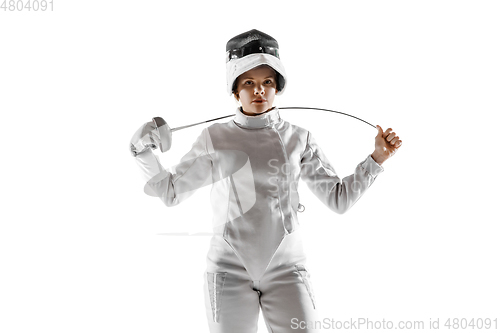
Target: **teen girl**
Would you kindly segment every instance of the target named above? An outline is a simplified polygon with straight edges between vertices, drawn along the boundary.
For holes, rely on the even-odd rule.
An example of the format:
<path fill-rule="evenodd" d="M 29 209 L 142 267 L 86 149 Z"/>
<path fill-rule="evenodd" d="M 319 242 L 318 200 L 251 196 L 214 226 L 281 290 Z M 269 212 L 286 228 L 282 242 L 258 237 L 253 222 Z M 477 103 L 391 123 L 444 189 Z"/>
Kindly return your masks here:
<path fill-rule="evenodd" d="M 340 179 L 309 131 L 283 120 L 273 102 L 275 95 L 283 93 L 287 82 L 285 71 L 279 57 L 277 40 L 257 30 L 251 30 L 229 40 L 227 44 L 227 89 L 241 104 L 232 120 L 225 123 L 216 123 L 204 129 L 190 150 L 173 170 L 166 171 L 151 150 L 159 146 L 162 152 L 169 150 L 171 143 L 171 130 L 159 117 L 141 126 L 131 141 L 131 151 L 148 181 L 147 190 L 160 198 L 168 206 L 174 206 L 183 201 L 201 186 L 212 183 L 211 196 L 214 232 L 208 253 L 205 277 L 205 299 L 210 332 L 246 333 L 257 332 L 258 313 L 261 307 L 269 332 L 278 333 L 295 331 L 313 332 L 309 329 L 292 329 L 294 322 L 315 320 L 315 300 L 306 265 L 306 257 L 302 248 L 297 212 L 301 208 L 297 191 L 298 179 L 302 179 L 319 199 L 332 210 L 341 214 L 347 211 L 365 192 L 383 169 L 380 165 L 396 152 L 402 142 L 390 128 L 384 132 L 379 125 L 375 143 L 375 150 L 357 165 L 352 175 Z"/>

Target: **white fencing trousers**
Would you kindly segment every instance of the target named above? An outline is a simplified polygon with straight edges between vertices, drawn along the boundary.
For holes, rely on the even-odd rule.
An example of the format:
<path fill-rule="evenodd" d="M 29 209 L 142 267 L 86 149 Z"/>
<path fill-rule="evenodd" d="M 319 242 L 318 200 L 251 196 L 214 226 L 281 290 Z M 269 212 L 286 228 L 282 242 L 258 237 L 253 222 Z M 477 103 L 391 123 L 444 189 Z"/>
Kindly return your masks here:
<path fill-rule="evenodd" d="M 275 333 L 296 332 L 319 332 L 318 330 L 304 329 L 299 329 L 297 323 L 318 320 L 318 316 L 310 276 L 305 264 L 305 257 L 303 253 L 299 229 L 284 238 L 270 264 L 264 274 L 257 281 L 252 279 L 230 246 L 220 236 L 213 236 L 207 259 L 207 269 L 204 276 L 204 287 L 206 310 L 210 333 L 256 333 L 259 314 L 261 308 L 269 332 Z"/>

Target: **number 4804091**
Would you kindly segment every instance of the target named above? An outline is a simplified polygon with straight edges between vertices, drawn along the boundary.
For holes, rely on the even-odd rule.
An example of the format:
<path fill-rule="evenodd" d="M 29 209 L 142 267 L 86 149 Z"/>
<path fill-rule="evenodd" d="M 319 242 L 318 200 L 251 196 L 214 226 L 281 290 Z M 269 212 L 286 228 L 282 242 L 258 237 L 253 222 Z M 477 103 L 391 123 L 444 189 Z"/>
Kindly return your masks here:
<path fill-rule="evenodd" d="M 45 11 L 50 10 L 48 11 L 53 11 L 53 0 L 48 1 L 46 0 L 4 0 L 0 6 L 0 10 L 9 11 Z"/>
<path fill-rule="evenodd" d="M 488 329 L 492 328 L 496 330 L 497 328 L 497 318 L 492 319 L 488 318 L 474 318 L 470 319 L 464 318 L 448 318 L 444 325 L 449 329 Z"/>

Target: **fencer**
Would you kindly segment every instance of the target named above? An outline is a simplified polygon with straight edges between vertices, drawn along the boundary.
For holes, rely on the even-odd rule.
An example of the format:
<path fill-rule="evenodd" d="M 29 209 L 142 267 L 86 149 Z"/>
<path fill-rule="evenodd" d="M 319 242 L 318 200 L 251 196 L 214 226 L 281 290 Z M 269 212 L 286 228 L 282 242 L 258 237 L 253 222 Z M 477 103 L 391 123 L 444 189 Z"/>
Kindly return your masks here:
<path fill-rule="evenodd" d="M 383 170 L 381 164 L 396 152 L 402 142 L 390 128 L 384 132 L 379 125 L 375 143 L 375 150 L 356 166 L 353 174 L 341 179 L 309 131 L 282 119 L 278 108 L 273 105 L 274 97 L 285 92 L 287 78 L 279 53 L 278 42 L 270 36 L 254 29 L 233 37 L 226 44 L 227 91 L 241 103 L 233 119 L 222 123 L 215 123 L 203 129 L 191 149 L 176 167 L 166 170 L 152 150 L 159 148 L 162 153 L 170 149 L 172 137 L 167 123 L 161 118 L 156 118 L 140 127 L 130 142 L 131 152 L 147 180 L 146 191 L 160 198 L 166 206 L 174 206 L 186 200 L 198 188 L 211 183 L 211 201 L 213 209 L 213 233 L 208 253 L 204 284 L 207 317 L 210 333 L 248 333 L 257 331 L 258 314 L 261 309 L 269 332 L 315 332 L 314 328 L 291 329 L 292 320 L 309 321 L 317 318 L 314 293 L 303 250 L 297 213 L 302 208 L 299 202 L 298 182 L 301 178 L 316 196 L 335 213 L 343 214 L 357 202 Z"/>

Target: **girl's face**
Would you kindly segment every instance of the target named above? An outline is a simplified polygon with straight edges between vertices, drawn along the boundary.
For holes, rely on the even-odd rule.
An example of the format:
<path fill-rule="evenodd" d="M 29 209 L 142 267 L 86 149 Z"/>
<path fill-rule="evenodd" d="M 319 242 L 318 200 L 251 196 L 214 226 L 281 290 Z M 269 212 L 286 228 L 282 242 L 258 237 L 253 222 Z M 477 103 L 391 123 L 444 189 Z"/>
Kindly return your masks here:
<path fill-rule="evenodd" d="M 277 86 L 277 80 L 275 71 L 267 65 L 262 65 L 246 72 L 239 76 L 237 80 L 237 86 L 235 98 L 241 102 L 245 114 L 254 115 L 262 113 L 272 108 Z"/>

